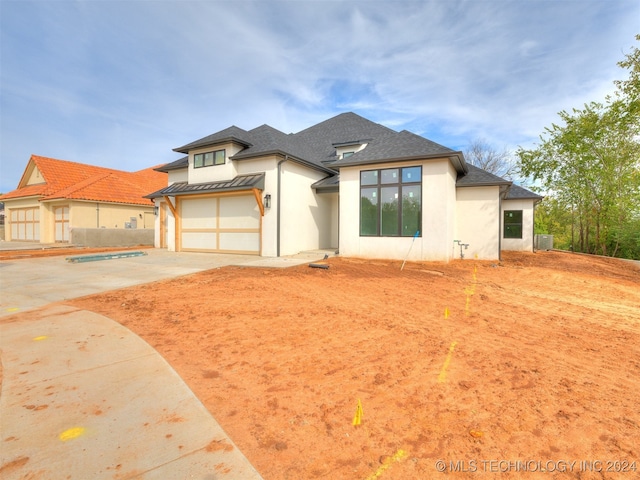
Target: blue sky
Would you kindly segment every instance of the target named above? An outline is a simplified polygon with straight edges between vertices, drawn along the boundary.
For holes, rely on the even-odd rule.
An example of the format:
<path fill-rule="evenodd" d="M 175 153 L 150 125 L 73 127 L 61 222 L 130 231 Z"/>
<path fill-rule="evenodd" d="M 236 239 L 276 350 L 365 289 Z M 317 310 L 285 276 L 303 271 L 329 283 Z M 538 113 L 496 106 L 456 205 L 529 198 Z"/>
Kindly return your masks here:
<path fill-rule="evenodd" d="M 344 111 L 352 111 L 396 130 L 406 129 L 460 151 L 474 138 L 482 138 L 499 148 L 531 147 L 545 128 L 558 120 L 557 112 L 602 99 L 614 90 L 613 81 L 627 76 L 616 64 L 637 44 L 633 37 L 639 32 L 640 4 L 637 0 L 569 0 L 305 1 L 152 1 L 21 1 L 0 0 L 1 53 L 0 62 L 0 193 L 15 189 L 31 153 L 131 171 L 175 160 L 181 156 L 171 150 L 234 124 L 248 130 L 266 123 L 285 132 L 296 132 Z"/>

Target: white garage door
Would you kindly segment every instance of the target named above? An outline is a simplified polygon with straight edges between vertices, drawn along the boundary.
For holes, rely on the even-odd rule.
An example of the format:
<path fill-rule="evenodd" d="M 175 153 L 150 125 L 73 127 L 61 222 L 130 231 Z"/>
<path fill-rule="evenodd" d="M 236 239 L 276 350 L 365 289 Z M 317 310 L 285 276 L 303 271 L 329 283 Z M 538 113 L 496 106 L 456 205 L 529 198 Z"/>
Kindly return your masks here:
<path fill-rule="evenodd" d="M 24 208 L 20 209 L 11 209 L 10 217 L 11 229 L 11 239 L 15 240 L 36 241 L 40 241 L 40 231 L 39 208 Z"/>
<path fill-rule="evenodd" d="M 260 212 L 253 195 L 243 195 L 239 196 L 227 196 L 188 198 L 180 200 L 180 251 L 192 251 L 226 253 L 260 254 L 261 246 L 261 221 Z"/>

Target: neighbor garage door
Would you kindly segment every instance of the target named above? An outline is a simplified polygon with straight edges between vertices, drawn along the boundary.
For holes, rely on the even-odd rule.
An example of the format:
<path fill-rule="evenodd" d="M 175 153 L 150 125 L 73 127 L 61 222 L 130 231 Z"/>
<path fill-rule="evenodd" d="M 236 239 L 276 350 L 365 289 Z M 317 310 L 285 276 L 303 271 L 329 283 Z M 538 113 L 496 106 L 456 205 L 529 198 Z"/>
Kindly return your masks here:
<path fill-rule="evenodd" d="M 40 231 L 39 208 L 23 208 L 19 209 L 11 209 L 10 213 L 11 231 L 11 240 L 40 241 Z"/>
<path fill-rule="evenodd" d="M 180 213 L 180 228 L 179 232 L 180 250 L 189 251 L 228 253 L 260 254 L 261 246 L 261 219 L 259 210 L 254 195 L 242 195 L 208 196 L 195 198 L 191 197 L 181 198 L 179 203 Z"/>

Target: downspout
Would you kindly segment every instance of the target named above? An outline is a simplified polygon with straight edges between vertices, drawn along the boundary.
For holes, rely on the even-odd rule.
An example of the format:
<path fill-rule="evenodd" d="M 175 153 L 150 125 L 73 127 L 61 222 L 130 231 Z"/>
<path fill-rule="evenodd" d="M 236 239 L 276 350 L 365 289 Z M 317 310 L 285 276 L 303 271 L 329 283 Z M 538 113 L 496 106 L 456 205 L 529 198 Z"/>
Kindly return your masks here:
<path fill-rule="evenodd" d="M 285 155 L 284 159 L 280 160 L 277 165 L 277 257 L 280 257 L 280 249 L 281 237 L 280 233 L 281 223 L 281 172 L 282 172 L 281 168 L 282 164 L 288 160 L 289 156 Z"/>
<path fill-rule="evenodd" d="M 499 211 L 498 220 L 499 218 L 498 225 L 498 246 L 499 250 L 498 255 L 498 260 L 501 261 L 502 259 L 501 253 L 502 227 L 503 221 L 502 202 L 503 198 L 502 197 L 502 192 L 500 192 L 499 199 Z"/>
<path fill-rule="evenodd" d="M 532 252 L 536 254 L 535 241 L 535 211 L 537 202 L 535 200 L 533 203 L 533 209 L 532 228 Z"/>
<path fill-rule="evenodd" d="M 339 255 L 340 249 L 340 191 L 338 191 L 338 220 L 337 218 L 338 224 L 338 230 L 337 234 L 338 242 L 337 249 L 335 253 Z"/>
<path fill-rule="evenodd" d="M 100 211 L 99 207 L 99 203 L 96 203 L 96 224 L 97 222 L 96 228 L 100 228 L 100 224 L 99 215 Z"/>

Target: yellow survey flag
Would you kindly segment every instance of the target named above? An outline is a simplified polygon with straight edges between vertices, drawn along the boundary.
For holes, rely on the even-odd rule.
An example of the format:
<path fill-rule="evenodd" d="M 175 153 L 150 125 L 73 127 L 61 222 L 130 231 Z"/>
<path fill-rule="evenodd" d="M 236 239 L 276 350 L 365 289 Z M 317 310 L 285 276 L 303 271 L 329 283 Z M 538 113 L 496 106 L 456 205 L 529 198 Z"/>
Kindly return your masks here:
<path fill-rule="evenodd" d="M 353 420 L 353 424 L 354 426 L 362 424 L 361 423 L 362 418 L 363 414 L 363 411 L 361 401 L 359 398 L 358 401 L 355 415 Z"/>

